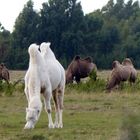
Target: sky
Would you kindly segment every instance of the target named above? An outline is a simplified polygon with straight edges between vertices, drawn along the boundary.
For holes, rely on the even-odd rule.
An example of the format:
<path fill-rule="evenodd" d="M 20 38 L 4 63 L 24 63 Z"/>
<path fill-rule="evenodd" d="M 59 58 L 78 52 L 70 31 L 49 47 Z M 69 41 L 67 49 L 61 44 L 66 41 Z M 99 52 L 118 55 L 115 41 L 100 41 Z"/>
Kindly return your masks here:
<path fill-rule="evenodd" d="M 2 25 L 3 25 L 5 29 L 9 30 L 11 32 L 13 31 L 13 27 L 16 19 L 21 11 L 22 11 L 24 6 L 27 2 L 29 0 L 0 0 L 0 21 Z M 77 1 L 81 1 L 82 8 L 85 14 L 89 13 L 97 9 L 101 9 L 104 5 L 106 5 L 109 0 L 79 0 Z M 34 9 L 38 10 L 39 11 L 41 9 L 42 5 L 43 2 L 47 2 L 47 0 L 32 0 L 34 3 Z"/>

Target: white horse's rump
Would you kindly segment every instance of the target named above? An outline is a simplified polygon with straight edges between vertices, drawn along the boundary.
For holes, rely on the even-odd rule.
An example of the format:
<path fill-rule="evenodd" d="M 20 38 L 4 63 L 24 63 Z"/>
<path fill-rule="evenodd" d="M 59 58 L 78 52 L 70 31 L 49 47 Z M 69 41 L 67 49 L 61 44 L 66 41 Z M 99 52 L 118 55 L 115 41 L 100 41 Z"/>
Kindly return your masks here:
<path fill-rule="evenodd" d="M 26 122 L 25 129 L 35 128 L 34 127 L 34 126 L 38 119 L 40 115 L 42 104 L 40 98 L 40 94 L 42 91 L 44 98 L 45 108 L 48 114 L 49 124 L 49 128 L 59 127 L 63 127 L 62 118 L 63 99 L 64 95 L 65 81 L 65 72 L 63 68 L 59 62 L 56 59 L 54 54 L 50 48 L 50 43 L 42 43 L 40 47 L 41 53 L 38 50 L 38 46 L 34 44 L 30 45 L 28 51 L 30 56 L 29 67 L 27 72 L 25 76 L 25 92 L 28 102 L 28 107 L 26 110 L 26 118 L 27 124 Z M 52 119 L 51 114 L 51 102 L 50 104 L 52 94 L 54 99 L 56 111 L 55 123 L 54 125 Z"/>

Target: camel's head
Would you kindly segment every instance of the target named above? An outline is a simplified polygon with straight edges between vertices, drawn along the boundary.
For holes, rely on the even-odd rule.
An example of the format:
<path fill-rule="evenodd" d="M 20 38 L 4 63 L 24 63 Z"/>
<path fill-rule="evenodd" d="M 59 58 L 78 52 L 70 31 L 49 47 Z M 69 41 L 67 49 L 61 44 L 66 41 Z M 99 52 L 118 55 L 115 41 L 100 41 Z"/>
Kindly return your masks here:
<path fill-rule="evenodd" d="M 1 63 L 0 65 L 2 68 L 6 65 L 4 63 Z"/>
<path fill-rule="evenodd" d="M 41 111 L 40 109 L 30 108 L 26 108 L 26 119 L 27 123 L 25 125 L 24 129 L 30 129 L 34 128 L 35 123 L 36 123 L 39 118 Z"/>
<path fill-rule="evenodd" d="M 74 82 L 73 81 L 73 76 L 71 72 L 67 70 L 66 71 L 66 84 Z"/>

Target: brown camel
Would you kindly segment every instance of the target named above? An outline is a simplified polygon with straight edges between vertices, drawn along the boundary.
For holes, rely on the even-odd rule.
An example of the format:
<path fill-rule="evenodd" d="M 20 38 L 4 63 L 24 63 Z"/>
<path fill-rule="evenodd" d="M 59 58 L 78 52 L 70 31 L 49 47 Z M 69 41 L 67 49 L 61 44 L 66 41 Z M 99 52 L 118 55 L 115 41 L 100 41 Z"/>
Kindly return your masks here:
<path fill-rule="evenodd" d="M 0 65 L 0 80 L 5 80 L 9 85 L 10 76 L 9 72 L 5 65 L 2 63 Z"/>
<path fill-rule="evenodd" d="M 137 72 L 133 65 L 131 60 L 127 58 L 125 58 L 121 65 L 119 62 L 120 61 L 113 61 L 112 66 L 113 68 L 111 73 L 111 77 L 108 83 L 107 82 L 107 86 L 106 89 L 110 91 L 112 89 L 116 86 L 120 84 L 121 82 L 128 81 L 132 84 L 133 83 L 136 81 L 137 73 Z"/>
<path fill-rule="evenodd" d="M 88 57 L 84 59 L 81 59 L 80 56 L 75 56 L 75 57 L 69 65 L 66 71 L 66 83 L 72 83 L 74 79 L 77 83 L 79 83 L 81 78 L 84 78 L 88 76 L 90 72 L 94 71 L 93 70 L 97 71 L 97 67 L 96 64 L 93 63 L 91 57 Z"/>
<path fill-rule="evenodd" d="M 123 60 L 122 65 L 123 65 L 128 68 L 131 72 L 130 79 L 129 78 L 130 82 L 131 83 L 135 83 L 135 82 L 137 78 L 137 73 L 136 69 L 135 69 L 133 64 L 131 60 L 128 58 L 127 58 Z"/>

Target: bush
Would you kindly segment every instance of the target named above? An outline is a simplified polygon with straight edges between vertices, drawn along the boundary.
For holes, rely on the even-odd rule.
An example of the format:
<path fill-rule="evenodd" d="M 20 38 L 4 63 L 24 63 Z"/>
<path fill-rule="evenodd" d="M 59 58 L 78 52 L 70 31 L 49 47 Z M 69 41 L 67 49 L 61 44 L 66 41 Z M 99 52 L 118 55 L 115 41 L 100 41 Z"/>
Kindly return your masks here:
<path fill-rule="evenodd" d="M 24 86 L 23 82 L 22 84 L 9 83 L 8 85 L 6 82 L 2 81 L 0 81 L 0 95 L 3 95 L 1 94 L 9 96 L 13 95 L 14 92 L 18 91 L 22 92 L 21 91 L 23 92 Z"/>
<path fill-rule="evenodd" d="M 93 72 L 90 72 L 89 76 L 92 80 L 96 81 L 97 79 L 97 72 L 94 68 L 94 70 L 91 71 Z"/>
<path fill-rule="evenodd" d="M 105 80 L 101 79 L 97 79 L 95 82 L 93 79 L 89 79 L 88 81 L 84 83 L 85 82 L 81 82 L 78 84 L 70 84 L 66 85 L 66 90 L 70 90 L 73 89 L 78 91 L 79 92 L 103 92 L 105 90 L 105 86 L 106 84 Z"/>

